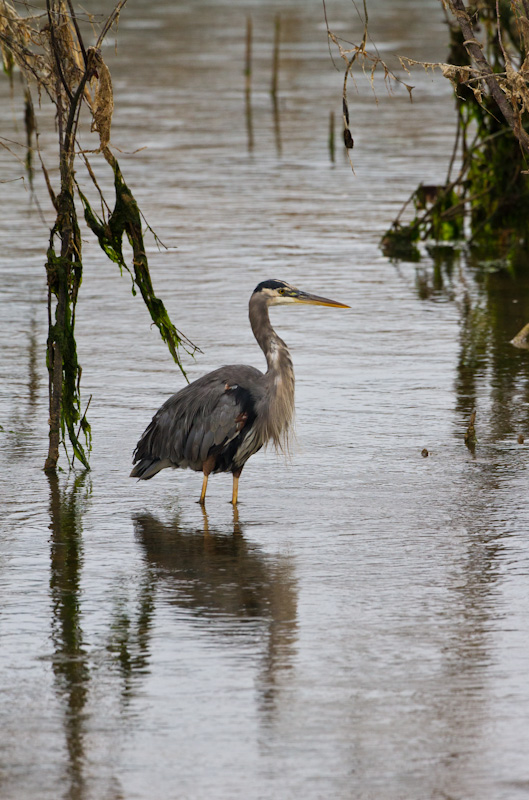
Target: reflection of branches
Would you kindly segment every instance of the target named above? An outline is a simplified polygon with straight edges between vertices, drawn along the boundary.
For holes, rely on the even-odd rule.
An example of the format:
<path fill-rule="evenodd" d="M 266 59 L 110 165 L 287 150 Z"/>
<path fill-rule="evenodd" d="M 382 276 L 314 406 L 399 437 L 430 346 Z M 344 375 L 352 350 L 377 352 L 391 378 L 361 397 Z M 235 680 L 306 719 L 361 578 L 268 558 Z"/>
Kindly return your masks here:
<path fill-rule="evenodd" d="M 500 441 L 511 438 L 518 432 L 526 433 L 529 427 L 529 362 L 525 352 L 514 347 L 511 342 L 513 336 L 529 316 L 529 293 L 526 279 L 521 281 L 490 263 L 488 272 L 483 273 L 469 256 L 456 253 L 450 247 L 428 247 L 432 262 L 431 269 L 426 266 L 417 275 L 416 291 L 420 300 L 431 300 L 433 295 L 457 304 L 459 321 L 459 350 L 455 378 L 456 408 L 460 425 L 457 435 L 463 440 L 463 431 L 473 410 L 477 409 L 477 434 L 479 442 Z"/>
<path fill-rule="evenodd" d="M 147 567 L 139 584 L 138 592 L 137 609 L 134 618 L 128 611 L 125 599 L 117 598 L 112 620 L 111 633 L 107 646 L 108 650 L 115 658 L 118 664 L 123 683 L 122 696 L 124 706 L 128 704 L 133 694 L 133 684 L 135 676 L 147 673 L 150 656 L 150 636 L 154 612 L 154 605 L 156 582 L 154 572 Z"/>
<path fill-rule="evenodd" d="M 30 323 L 30 328 L 28 334 L 29 343 L 28 362 L 28 403 L 30 407 L 35 408 L 38 399 L 39 383 L 39 376 L 37 364 L 37 359 L 38 345 L 36 320 L 34 316 Z"/>
<path fill-rule="evenodd" d="M 512 436 L 517 429 L 526 430 L 529 423 L 529 414 L 526 400 L 529 393 L 529 365 L 525 356 L 509 343 L 520 321 L 529 317 L 529 303 L 526 292 L 520 293 L 520 284 L 498 271 L 486 276 L 484 282 L 480 284 L 477 300 L 468 298 L 460 330 L 460 354 L 458 362 L 456 386 L 458 411 L 464 416 L 486 396 L 490 403 L 489 438 L 495 441 Z"/>
<path fill-rule="evenodd" d="M 88 693 L 89 673 L 81 623 L 80 585 L 83 557 L 80 504 L 87 473 L 83 471 L 74 481 L 70 488 L 62 490 L 55 474 L 48 474 L 50 491 L 51 565 L 50 588 L 53 606 L 52 619 L 52 640 L 54 645 L 53 668 L 55 674 L 59 698 L 64 701 L 64 722 L 68 755 L 69 797 L 78 800 L 84 796 L 83 764 L 84 760 L 84 736 L 83 715 Z"/>

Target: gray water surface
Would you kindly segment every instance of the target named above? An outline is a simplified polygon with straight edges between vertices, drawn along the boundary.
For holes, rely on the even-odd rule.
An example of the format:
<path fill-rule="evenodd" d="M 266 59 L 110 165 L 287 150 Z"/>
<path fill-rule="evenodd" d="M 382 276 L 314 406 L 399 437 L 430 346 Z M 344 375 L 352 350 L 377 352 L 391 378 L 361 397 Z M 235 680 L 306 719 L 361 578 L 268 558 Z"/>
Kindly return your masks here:
<path fill-rule="evenodd" d="M 205 514 L 197 504 L 201 475 L 166 471 L 145 484 L 128 479 L 132 449 L 157 407 L 184 382 L 129 283 L 85 233 L 85 268 L 77 324 L 84 404 L 89 399 L 94 442 L 91 473 L 62 471 L 56 480 L 42 473 L 47 444 L 46 299 L 44 264 L 48 233 L 20 182 L 0 184 L 3 247 L 0 256 L 0 689 L 0 796 L 9 800 L 302 798 L 514 800 L 529 796 L 529 516 L 527 456 L 529 393 L 528 355 L 508 342 L 529 319 L 529 281 L 425 256 L 420 265 L 390 263 L 379 251 L 378 240 L 416 184 L 444 182 L 455 125 L 450 87 L 430 73 L 414 72 L 415 102 L 410 106 L 406 90 L 377 88 L 378 106 L 366 78 L 358 73 L 349 93 L 355 174 L 341 146 L 332 165 L 327 146 L 329 111 L 340 120 L 342 73 L 332 66 L 320 0 L 158 2 L 155 6 L 131 0 L 122 16 L 116 53 L 111 39 L 104 50 L 113 73 L 116 107 L 112 137 L 124 174 L 148 220 L 169 249 L 148 245 L 153 282 L 175 322 L 204 352 L 185 364 L 191 379 L 224 363 L 265 364 L 247 323 L 247 299 L 258 281 L 274 277 L 351 304 L 351 311 L 318 308 L 276 309 L 272 321 L 291 348 L 297 377 L 297 441 L 290 459 L 263 451 L 250 460 L 241 479 L 239 511 L 231 509 L 231 476 L 212 477 Z M 369 4 L 373 36 L 384 58 L 398 52 L 429 60 L 444 58 L 445 27 L 438 2 L 379 1 Z M 350 2 L 327 0 L 330 26 L 345 39 L 360 40 L 361 26 Z M 255 39 L 251 131 L 244 111 L 244 40 L 247 14 L 252 16 Z M 21 109 L 4 79 L 0 84 L 0 123 L 5 137 L 22 138 Z M 269 96 L 274 16 L 280 10 L 283 23 L 277 114 Z M 462 438 L 472 409 L 477 408 L 478 445 L 472 454 Z M 0 148 L 1 179 L 15 180 L 23 168 Z M 43 153 L 53 164 L 52 114 L 43 113 Z M 48 223 L 52 220 L 41 177 L 36 186 Z M 109 170 L 93 160 L 102 182 L 111 190 Z"/>

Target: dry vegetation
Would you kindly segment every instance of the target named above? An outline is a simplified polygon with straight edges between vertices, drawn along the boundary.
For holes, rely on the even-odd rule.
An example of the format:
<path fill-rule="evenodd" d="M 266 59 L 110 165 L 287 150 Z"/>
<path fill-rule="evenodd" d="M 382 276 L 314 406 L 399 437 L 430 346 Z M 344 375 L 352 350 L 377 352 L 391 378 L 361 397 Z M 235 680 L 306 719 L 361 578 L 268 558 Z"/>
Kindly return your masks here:
<path fill-rule="evenodd" d="M 526 176 L 529 160 L 529 0 L 476 0 L 471 5 L 459 0 L 439 0 L 445 15 L 447 25 L 449 54 L 446 62 L 427 63 L 417 61 L 401 54 L 398 59 L 406 74 L 413 68 L 438 69 L 453 84 L 458 120 L 456 138 L 446 180 L 441 186 L 418 186 L 403 208 L 414 203 L 416 216 L 410 225 L 401 224 L 401 212 L 383 239 L 383 247 L 389 256 L 419 258 L 416 242 L 420 239 L 454 242 L 463 238 L 465 218 L 469 218 L 471 236 L 469 244 L 484 253 L 495 254 L 510 261 L 526 257 L 529 247 L 529 184 Z M 375 46 L 369 47 L 367 6 L 364 0 L 364 34 L 359 45 L 346 45 L 328 28 L 329 38 L 346 64 L 343 89 L 345 145 L 351 148 L 347 86 L 354 66 L 357 62 L 373 84 L 376 73 L 381 73 L 390 90 L 394 81 L 403 84 L 412 98 L 412 87 L 392 71 L 378 53 Z M 459 164 L 458 174 L 452 175 L 454 164 Z"/>

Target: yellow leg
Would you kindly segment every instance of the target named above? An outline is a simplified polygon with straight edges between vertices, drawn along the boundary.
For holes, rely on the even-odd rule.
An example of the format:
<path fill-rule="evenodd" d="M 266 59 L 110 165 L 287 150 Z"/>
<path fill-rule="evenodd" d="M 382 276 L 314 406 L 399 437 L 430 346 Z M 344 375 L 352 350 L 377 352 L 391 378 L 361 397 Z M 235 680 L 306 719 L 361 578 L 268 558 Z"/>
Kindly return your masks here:
<path fill-rule="evenodd" d="M 238 497 L 239 474 L 234 473 L 233 476 L 233 484 L 232 503 L 235 507 L 237 505 Z"/>
<path fill-rule="evenodd" d="M 205 501 L 207 485 L 208 481 L 208 474 L 204 474 L 201 495 L 199 500 L 200 504 L 204 505 Z"/>

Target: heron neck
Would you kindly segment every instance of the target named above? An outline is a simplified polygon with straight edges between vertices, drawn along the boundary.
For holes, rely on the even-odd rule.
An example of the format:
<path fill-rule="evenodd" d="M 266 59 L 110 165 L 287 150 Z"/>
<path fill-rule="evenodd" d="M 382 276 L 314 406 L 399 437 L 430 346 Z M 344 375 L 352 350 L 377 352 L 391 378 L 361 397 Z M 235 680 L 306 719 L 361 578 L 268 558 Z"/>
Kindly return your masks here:
<path fill-rule="evenodd" d="M 287 369 L 288 371 L 292 370 L 292 364 L 287 345 L 277 334 L 271 324 L 266 299 L 257 294 L 251 296 L 249 307 L 249 318 L 253 333 L 266 358 L 268 367 L 267 373 L 280 373 Z"/>
<path fill-rule="evenodd" d="M 289 431 L 294 415 L 294 400 L 295 382 L 293 366 L 287 346 L 274 330 L 270 322 L 266 298 L 256 294 L 250 298 L 249 317 L 253 333 L 267 360 L 268 368 L 263 380 L 265 390 L 257 404 L 257 428 L 259 432 L 260 440 L 263 444 L 272 440 L 277 448 L 289 452 Z"/>

